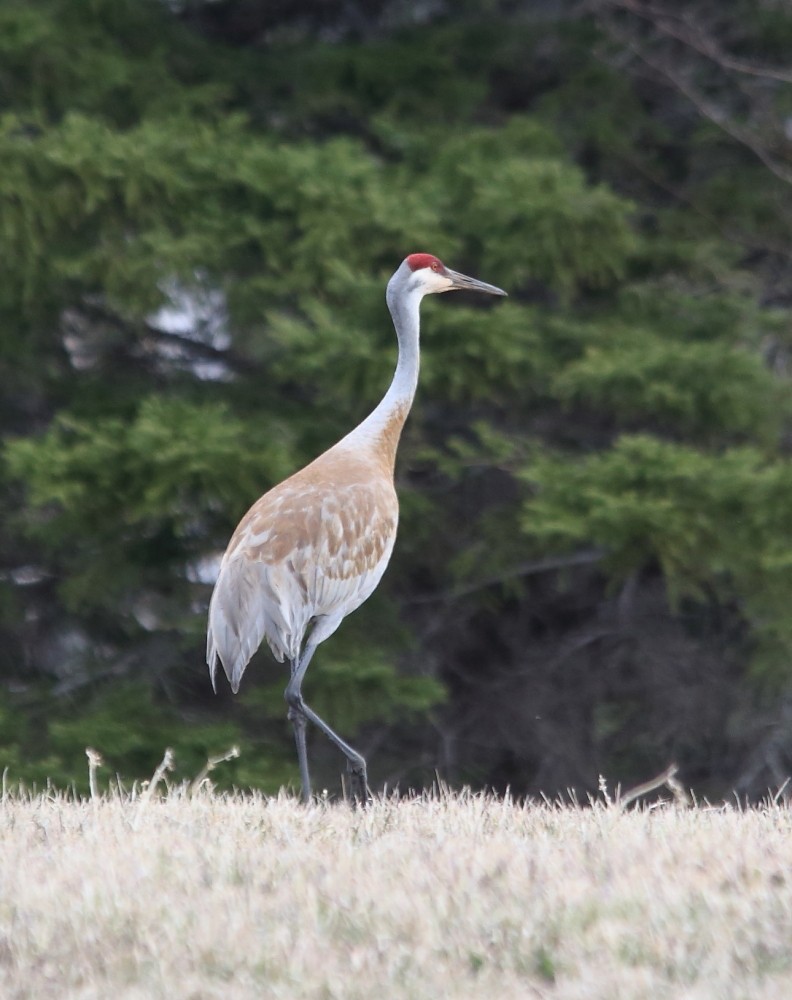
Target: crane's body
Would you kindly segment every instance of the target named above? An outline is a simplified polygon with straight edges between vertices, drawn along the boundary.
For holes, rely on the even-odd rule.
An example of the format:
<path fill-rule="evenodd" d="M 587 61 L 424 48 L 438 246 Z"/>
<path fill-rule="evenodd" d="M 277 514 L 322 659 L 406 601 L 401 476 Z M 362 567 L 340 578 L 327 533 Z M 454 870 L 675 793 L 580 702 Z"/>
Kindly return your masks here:
<path fill-rule="evenodd" d="M 214 685 L 219 661 L 236 693 L 248 662 L 265 638 L 276 659 L 290 661 L 291 678 L 285 694 L 296 739 L 304 800 L 311 798 L 305 739 L 306 721 L 315 723 L 347 756 L 354 797 L 367 798 L 366 761 L 311 710 L 301 695 L 302 680 L 315 648 L 337 629 L 344 617 L 361 605 L 375 589 L 387 567 L 395 542 L 398 520 L 398 502 L 394 484 L 395 458 L 400 435 L 417 387 L 419 360 L 419 306 L 423 295 L 464 287 L 504 296 L 502 290 L 451 271 L 430 254 L 414 254 L 405 259 L 388 284 L 387 300 L 398 336 L 399 353 L 396 371 L 388 392 L 369 417 L 322 455 L 262 496 L 242 518 L 224 554 L 210 604 L 206 656 Z"/>

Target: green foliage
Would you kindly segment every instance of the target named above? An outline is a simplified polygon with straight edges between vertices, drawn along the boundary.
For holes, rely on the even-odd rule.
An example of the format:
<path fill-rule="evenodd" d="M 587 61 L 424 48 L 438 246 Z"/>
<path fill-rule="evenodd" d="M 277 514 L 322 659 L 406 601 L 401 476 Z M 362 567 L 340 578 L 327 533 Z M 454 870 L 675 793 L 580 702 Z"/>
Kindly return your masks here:
<path fill-rule="evenodd" d="M 518 397 L 532 388 L 538 389 L 552 361 L 552 349 L 544 341 L 543 332 L 529 310 L 505 303 L 497 309 L 488 310 L 452 311 L 429 306 L 426 311 L 431 317 L 431 332 L 423 367 L 422 380 L 431 396 L 459 404 L 492 400 L 494 394 Z"/>
<path fill-rule="evenodd" d="M 510 157 L 496 159 L 484 174 L 457 153 L 457 175 L 457 186 L 450 191 L 455 210 L 465 204 L 464 223 L 466 249 L 482 257 L 485 268 L 513 288 L 533 280 L 567 296 L 580 286 L 602 287 L 623 275 L 632 241 L 627 219 L 630 205 L 604 188 L 588 186 L 581 172 L 557 160 Z M 486 241 L 481 235 L 489 230 L 497 237 Z M 530 242 L 522 245 L 523 234 L 530 234 Z"/>
<path fill-rule="evenodd" d="M 116 416 L 92 422 L 62 414 L 40 440 L 20 439 L 8 445 L 6 454 L 11 474 L 26 479 L 32 506 L 40 510 L 54 503 L 58 513 L 42 522 L 42 528 L 60 537 L 88 529 L 110 537 L 119 526 L 118 502 L 123 501 L 126 525 L 136 531 L 155 532 L 167 521 L 178 535 L 187 532 L 189 521 L 201 512 L 231 504 L 237 493 L 256 489 L 261 480 L 282 477 L 286 470 L 285 451 L 286 431 L 275 424 L 265 441 L 256 436 L 257 449 L 252 447 L 250 427 L 232 416 L 223 404 L 193 404 L 177 399 L 150 398 L 143 400 L 138 411 L 130 421 Z"/>
<path fill-rule="evenodd" d="M 160 109 L 180 105 L 193 110 L 217 103 L 224 89 L 209 75 L 216 53 L 194 36 L 179 31 L 159 0 L 7 0 L 0 10 L 0 84 L 6 109 L 18 110 L 40 123 L 59 118 L 70 109 L 111 118 L 129 126 L 143 114 L 156 114 Z"/>
<path fill-rule="evenodd" d="M 610 412 L 619 420 L 651 419 L 661 427 L 669 427 L 687 434 L 717 440 L 732 435 L 755 435 L 759 438 L 767 438 L 778 432 L 783 396 L 777 381 L 756 354 L 743 349 L 727 349 L 720 343 L 687 343 L 665 338 L 637 329 L 618 337 L 612 336 L 609 343 L 588 347 L 584 355 L 561 371 L 554 382 L 559 399 Z"/>
<path fill-rule="evenodd" d="M 287 432 L 274 422 L 265 440 L 221 405 L 195 404 L 153 397 L 143 401 L 132 421 L 113 416 L 92 422 L 62 414 L 41 439 L 20 439 L 7 445 L 6 460 L 10 475 L 26 481 L 30 506 L 27 530 L 62 557 L 66 575 L 64 595 L 70 607 L 114 606 L 130 591 L 136 575 L 148 576 L 152 568 L 170 564 L 171 573 L 196 549 L 196 537 L 202 537 L 210 523 L 235 506 L 238 495 L 256 496 L 261 483 L 276 481 L 287 473 Z M 90 547 L 76 550 L 71 541 L 76 537 L 90 538 Z"/>
<path fill-rule="evenodd" d="M 611 449 L 577 462 L 552 454 L 539 455 L 525 470 L 535 492 L 524 510 L 524 529 L 547 547 L 566 549 L 592 542 L 604 549 L 609 570 L 618 581 L 658 563 L 675 602 L 684 596 L 706 601 L 712 588 L 724 600 L 736 598 L 753 620 L 758 637 L 785 645 L 789 636 L 789 618 L 783 609 L 792 587 L 792 554 L 779 545 L 779 539 L 792 537 L 792 508 L 787 501 L 792 487 L 792 463 L 772 461 L 754 448 L 733 448 L 713 456 L 692 448 L 641 435 L 621 437 Z"/>

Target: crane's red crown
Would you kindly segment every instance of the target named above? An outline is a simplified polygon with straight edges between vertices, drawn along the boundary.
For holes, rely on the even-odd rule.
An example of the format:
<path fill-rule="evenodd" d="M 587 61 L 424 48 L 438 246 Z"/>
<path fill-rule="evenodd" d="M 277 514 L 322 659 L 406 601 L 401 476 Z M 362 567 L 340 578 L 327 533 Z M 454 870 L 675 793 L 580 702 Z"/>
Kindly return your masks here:
<path fill-rule="evenodd" d="M 428 268 L 439 273 L 444 273 L 446 269 L 442 262 L 436 257 L 430 254 L 424 253 L 414 253 L 405 258 L 408 265 L 413 272 L 421 269 Z"/>

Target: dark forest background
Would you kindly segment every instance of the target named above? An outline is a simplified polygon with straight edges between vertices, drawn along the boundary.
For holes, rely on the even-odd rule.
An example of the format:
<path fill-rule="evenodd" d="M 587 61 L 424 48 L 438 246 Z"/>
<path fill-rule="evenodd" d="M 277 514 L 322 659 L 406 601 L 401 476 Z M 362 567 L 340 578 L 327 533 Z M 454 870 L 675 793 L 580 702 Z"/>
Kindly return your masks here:
<path fill-rule="evenodd" d="M 241 755 L 214 770 L 218 785 L 275 789 L 298 778 L 282 694 L 286 674 L 264 651 L 252 662 L 239 697 L 212 694 L 204 662 L 205 617 L 215 563 L 240 515 L 260 493 L 343 435 L 379 401 L 395 364 L 395 339 L 383 299 L 386 280 L 407 252 L 426 251 L 511 293 L 498 307 L 462 296 L 424 302 L 422 380 L 397 463 L 403 517 L 394 559 L 378 591 L 317 653 L 305 686 L 309 702 L 369 757 L 373 787 L 418 787 L 436 780 L 524 793 L 596 792 L 598 775 L 629 785 L 677 760 L 682 780 L 702 795 L 764 795 L 792 774 L 792 407 L 792 10 L 785 0 L 407 2 L 403 0 L 81 0 L 0 1 L 0 762 L 8 781 L 85 785 L 87 744 L 103 752 L 106 777 L 145 778 L 172 745 L 179 777 L 194 777 L 208 757 L 239 744 Z M 318 782 L 336 793 L 342 760 L 313 735 Z"/>

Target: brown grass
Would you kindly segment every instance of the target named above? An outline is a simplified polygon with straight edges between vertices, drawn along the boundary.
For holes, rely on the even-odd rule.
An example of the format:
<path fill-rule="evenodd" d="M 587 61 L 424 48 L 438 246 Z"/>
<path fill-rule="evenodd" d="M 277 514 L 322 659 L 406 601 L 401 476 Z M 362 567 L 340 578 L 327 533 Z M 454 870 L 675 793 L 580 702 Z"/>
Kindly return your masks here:
<path fill-rule="evenodd" d="M 306 808 L 290 797 L 224 796 L 181 789 L 161 798 L 122 794 L 80 802 L 62 795 L 6 795 L 0 811 L 0 995 L 4 998 L 169 998 L 321 998 L 325 1000 L 503 1000 L 533 997 L 594 998 L 784 998 L 792 997 L 792 816 L 783 804 L 758 809 L 657 807 L 630 811 L 604 803 L 588 808 L 543 804 L 521 805 L 480 796 L 441 795 L 413 800 L 379 800 L 364 811 L 319 803 Z"/>

